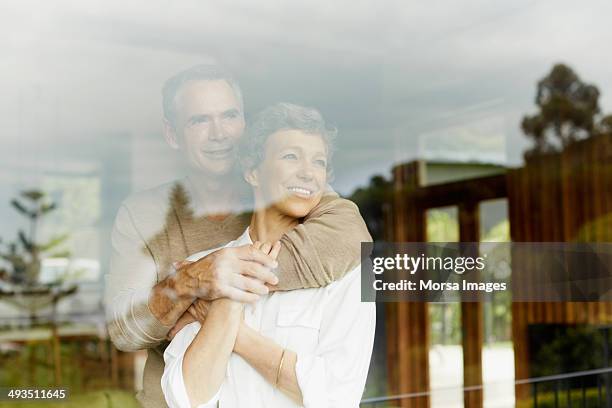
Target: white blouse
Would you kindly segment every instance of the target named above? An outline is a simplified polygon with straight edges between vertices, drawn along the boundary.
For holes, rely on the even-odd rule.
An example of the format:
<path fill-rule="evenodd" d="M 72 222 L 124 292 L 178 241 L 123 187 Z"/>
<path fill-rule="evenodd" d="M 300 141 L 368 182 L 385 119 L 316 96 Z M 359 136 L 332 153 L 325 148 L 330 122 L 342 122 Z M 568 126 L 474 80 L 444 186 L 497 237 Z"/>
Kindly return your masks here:
<path fill-rule="evenodd" d="M 364 389 L 373 346 L 375 327 L 375 303 L 363 303 L 360 298 L 361 290 L 360 270 L 359 266 L 341 279 L 325 287 L 273 293 L 263 297 L 256 303 L 246 305 L 244 315 L 245 323 L 284 348 L 297 353 L 296 374 L 303 397 L 304 407 L 323 408 L 358 407 Z M 269 383 L 239 355 L 232 354 L 229 360 L 225 379 L 219 391 L 209 402 L 198 407 L 245 408 L 264 408 L 297 407 L 298 405 Z M 170 408 L 185 408 L 190 406 L 182 374 L 182 361 L 187 349 L 201 327 L 199 322 L 193 322 L 178 332 L 164 353 L 165 367 L 161 383 L 166 400 Z M 233 247 L 252 243 L 247 229 L 241 237 L 224 247 Z M 189 260 L 199 259 L 215 250 L 211 250 L 192 255 Z"/>

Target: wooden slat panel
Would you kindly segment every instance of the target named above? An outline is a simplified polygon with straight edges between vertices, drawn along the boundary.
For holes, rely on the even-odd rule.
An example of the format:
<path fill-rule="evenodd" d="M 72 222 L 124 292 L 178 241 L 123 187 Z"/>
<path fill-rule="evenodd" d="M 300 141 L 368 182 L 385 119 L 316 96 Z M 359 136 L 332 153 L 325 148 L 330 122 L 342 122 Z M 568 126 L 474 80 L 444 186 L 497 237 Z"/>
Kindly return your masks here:
<path fill-rule="evenodd" d="M 478 302 L 461 302 L 461 309 L 462 333 L 464 387 L 483 385 L 482 373 L 482 348 L 484 341 L 484 317 L 482 303 Z M 464 202 L 459 207 L 459 237 L 461 242 L 480 242 L 480 226 L 479 207 L 477 202 Z M 480 408 L 483 406 L 483 392 L 481 388 L 477 390 L 464 392 L 464 407 Z M 473 253 L 461 254 L 465 256 L 478 257 L 476 248 Z"/>
<path fill-rule="evenodd" d="M 424 241 L 425 224 L 424 213 L 428 208 L 466 204 L 466 200 L 477 201 L 508 196 L 508 202 L 511 238 L 515 242 L 569 242 L 577 239 L 608 242 L 612 241 L 612 137 L 595 137 L 571 145 L 560 154 L 551 154 L 529 160 L 522 168 L 509 170 L 505 176 L 494 176 L 433 186 L 423 187 L 418 175 L 423 162 L 413 163 L 394 170 L 396 185 L 396 204 L 401 213 L 394 223 L 402 240 Z M 515 372 L 517 380 L 529 376 L 529 351 L 527 345 L 527 329 L 529 324 L 550 323 L 585 323 L 600 324 L 612 321 L 612 303 L 560 303 L 529 302 L 512 304 L 512 328 L 515 353 Z M 533 268 L 529 259 L 513 260 L 513 279 L 530 279 Z M 474 324 L 475 333 L 466 332 L 466 339 L 474 338 L 476 343 L 480 342 L 477 321 L 465 305 L 466 311 L 464 325 Z M 424 325 L 426 315 L 414 308 L 406 310 L 408 320 Z M 410 342 L 411 352 L 416 352 L 423 339 L 406 337 L 406 341 Z M 473 357 L 474 345 L 467 340 L 464 344 L 467 360 Z M 398 387 L 404 389 L 403 381 L 408 381 L 409 389 L 416 389 L 418 381 L 401 378 Z M 529 389 L 517 387 L 517 401 L 529 395 Z M 395 320 L 396 330 L 401 330 L 405 317 L 390 317 Z M 396 344 L 397 355 L 390 352 L 389 356 L 400 356 L 402 345 Z M 403 373 L 401 377 L 417 375 L 410 369 L 411 374 Z M 472 373 L 466 377 L 475 378 Z M 427 354 L 423 347 L 420 352 Z"/>
<path fill-rule="evenodd" d="M 388 326 L 390 330 L 387 334 L 387 340 L 388 371 L 390 382 L 391 394 L 397 394 L 423 392 L 429 391 L 429 330 L 428 309 L 426 303 L 404 302 L 388 303 L 386 307 Z M 415 202 L 407 198 L 424 183 L 424 162 L 418 161 L 399 166 L 393 169 L 394 179 L 394 200 L 393 204 L 394 228 L 394 239 L 398 242 L 425 242 L 425 212 Z M 400 406 L 404 408 L 429 408 L 430 400 L 428 396 L 412 398 L 401 401 Z"/>

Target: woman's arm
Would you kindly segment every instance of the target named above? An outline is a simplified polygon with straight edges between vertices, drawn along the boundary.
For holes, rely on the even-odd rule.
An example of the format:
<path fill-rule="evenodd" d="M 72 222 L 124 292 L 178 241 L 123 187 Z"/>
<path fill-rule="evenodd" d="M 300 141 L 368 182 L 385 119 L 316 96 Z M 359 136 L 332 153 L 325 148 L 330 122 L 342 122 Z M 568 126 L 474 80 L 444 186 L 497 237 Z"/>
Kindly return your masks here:
<path fill-rule="evenodd" d="M 254 330 L 242 322 L 239 329 L 234 349 L 234 352 L 243 358 L 265 378 L 270 383 L 288 396 L 297 403 L 302 405 L 302 395 L 298 382 L 295 369 L 297 360 L 297 354 L 292 351 L 284 349 L 273 341 Z M 282 358 L 282 367 L 280 366 Z"/>
<path fill-rule="evenodd" d="M 225 299 L 220 299 L 211 302 L 210 307 L 203 307 L 200 314 L 196 308 L 194 312 L 199 321 L 189 324 L 179 331 L 164 352 L 164 371 L 161 381 L 162 388 L 166 401 L 171 408 L 183 408 L 187 406 L 216 406 L 220 388 L 224 380 L 228 361 L 231 354 L 242 317 L 242 304 Z"/>
<path fill-rule="evenodd" d="M 188 348 L 183 359 L 182 369 L 185 386 L 191 405 L 196 406 L 210 401 L 215 395 L 223 383 L 229 358 L 232 352 L 240 324 L 243 304 L 225 299 L 220 299 L 212 302 L 207 316 L 195 338 Z"/>
<path fill-rule="evenodd" d="M 318 345 L 312 353 L 296 353 L 290 350 L 286 350 L 277 385 L 276 378 L 283 348 L 274 342 L 251 329 L 245 324 L 241 324 L 236 341 L 234 351 L 243 358 L 271 384 L 277 386 L 281 391 L 306 408 L 332 407 L 339 408 L 357 408 L 365 386 L 373 345 L 375 328 L 375 308 L 373 303 L 361 303 L 360 298 L 360 279 L 359 270 L 355 269 L 329 292 L 328 302 L 324 310 L 320 329 Z"/>

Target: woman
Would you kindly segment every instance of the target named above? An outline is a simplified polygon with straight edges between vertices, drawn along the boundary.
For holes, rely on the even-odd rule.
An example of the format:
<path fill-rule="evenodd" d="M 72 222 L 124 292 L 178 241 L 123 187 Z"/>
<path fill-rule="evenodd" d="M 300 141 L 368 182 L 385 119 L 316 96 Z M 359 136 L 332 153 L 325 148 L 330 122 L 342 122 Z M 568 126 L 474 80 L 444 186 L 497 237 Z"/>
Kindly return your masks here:
<path fill-rule="evenodd" d="M 215 300 L 200 321 L 189 324 L 176 335 L 164 353 L 165 365 L 162 386 L 167 402 L 172 407 L 202 406 L 241 407 L 358 407 L 364 387 L 374 339 L 375 311 L 373 303 L 360 303 L 360 276 L 358 266 L 343 278 L 323 288 L 305 289 L 288 292 L 275 292 L 251 305 L 244 305 L 225 299 Z M 241 237 L 225 246 L 237 246 L 251 243 L 274 256 L 278 253 L 279 245 L 263 244 L 278 241 L 283 234 L 293 228 L 318 204 L 327 185 L 329 165 L 331 133 L 317 110 L 287 104 L 277 104 L 259 114 L 245 138 L 241 154 L 246 180 L 253 187 L 255 210 L 249 227 Z M 194 255 L 192 259 L 205 256 L 208 251 Z"/>

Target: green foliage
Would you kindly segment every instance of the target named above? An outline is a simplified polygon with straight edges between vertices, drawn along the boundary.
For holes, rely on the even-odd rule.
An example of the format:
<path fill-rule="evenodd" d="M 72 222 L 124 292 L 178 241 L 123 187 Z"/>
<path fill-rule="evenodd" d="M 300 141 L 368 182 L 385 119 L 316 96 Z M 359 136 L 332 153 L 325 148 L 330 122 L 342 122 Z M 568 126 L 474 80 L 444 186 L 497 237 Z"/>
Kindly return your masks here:
<path fill-rule="evenodd" d="M 459 228 L 457 216 L 448 211 L 440 209 L 432 209 L 427 212 L 426 227 L 427 227 L 426 234 L 428 242 L 459 242 Z"/>
<path fill-rule="evenodd" d="M 599 90 L 593 85 L 584 83 L 571 68 L 563 64 L 556 64 L 549 74 L 538 82 L 535 102 L 539 109 L 539 113 L 524 117 L 521 126 L 525 134 L 535 142 L 533 149 L 527 152 L 527 156 L 545 153 L 559 150 L 556 146 L 564 147 L 577 140 L 590 136 L 595 126 L 595 117 L 599 112 Z M 556 140 L 550 140 L 549 135 L 553 136 Z"/>
<path fill-rule="evenodd" d="M 537 377 L 557 374 L 561 372 L 567 372 L 584 371 L 601 367 L 601 362 L 605 364 L 604 351 L 604 335 L 598 327 L 579 325 L 574 327 L 568 326 L 549 327 L 545 324 L 540 327 L 531 327 L 539 344 L 539 348 L 531 358 L 530 375 Z"/>
<path fill-rule="evenodd" d="M 559 151 L 574 142 L 601 133 L 612 134 L 612 117 L 609 115 L 597 121 L 600 112 L 599 101 L 600 92 L 596 86 L 583 82 L 579 77 L 569 66 L 562 64 L 557 64 L 552 69 L 550 73 L 538 82 L 535 102 L 539 109 L 537 114 L 523 117 L 521 127 L 526 136 L 534 141 L 534 147 L 524 153 L 526 158 L 551 152 Z"/>
<path fill-rule="evenodd" d="M 570 392 L 570 401 L 568 401 L 566 389 L 561 388 L 558 395 L 558 405 L 555 405 L 555 399 L 554 392 L 550 391 L 544 392 L 538 392 L 537 407 L 540 408 L 566 407 L 597 408 L 601 407 L 605 405 L 605 390 L 603 390 L 602 397 L 603 400 L 600 404 L 599 396 L 599 392 L 597 388 L 586 388 L 583 401 L 583 394 L 581 389 L 572 389 Z M 522 401 L 517 401 L 516 408 L 534 408 L 533 397 L 532 398 Z M 551 388 L 553 384 L 546 383 L 538 387 L 544 386 Z"/>
<path fill-rule="evenodd" d="M 428 309 L 429 315 L 429 319 L 431 323 L 430 340 L 430 345 L 436 345 L 440 344 L 445 345 L 457 345 L 461 344 L 461 312 L 459 303 L 430 303 Z"/>
<path fill-rule="evenodd" d="M 349 199 L 357 204 L 361 213 L 372 236 L 375 241 L 385 239 L 385 226 L 385 215 L 386 207 L 390 212 L 390 208 L 392 189 L 392 182 L 388 180 L 382 175 L 375 175 L 370 180 L 368 187 L 359 188 L 352 193 Z"/>
<path fill-rule="evenodd" d="M 598 132 L 601 134 L 612 135 L 612 115 L 606 115 L 600 122 L 598 128 Z"/>

